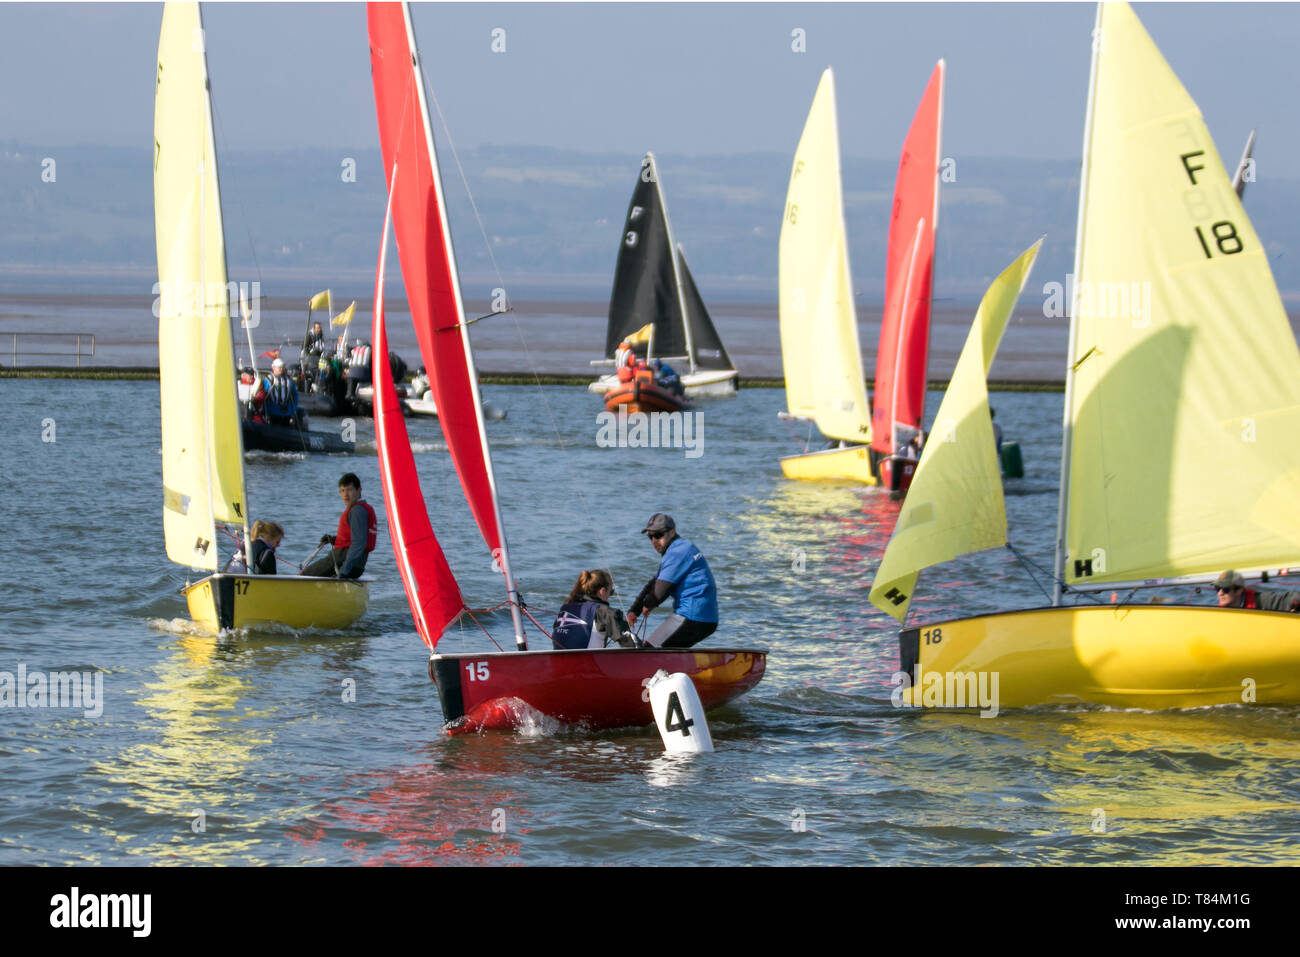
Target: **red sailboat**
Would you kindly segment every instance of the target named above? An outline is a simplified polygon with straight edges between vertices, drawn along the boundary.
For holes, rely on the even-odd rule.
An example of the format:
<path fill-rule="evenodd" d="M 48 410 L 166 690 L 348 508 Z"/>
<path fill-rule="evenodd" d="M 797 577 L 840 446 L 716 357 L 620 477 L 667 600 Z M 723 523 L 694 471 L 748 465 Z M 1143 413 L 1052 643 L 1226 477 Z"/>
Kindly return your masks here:
<path fill-rule="evenodd" d="M 373 341 L 378 355 L 387 351 L 382 298 L 389 221 L 393 223 L 409 305 L 444 435 L 469 506 L 487 547 L 503 573 L 517 651 L 439 654 L 435 650 L 444 629 L 469 610 L 431 527 L 392 378 L 384 362 L 375 366 L 375 418 L 380 467 L 395 554 L 417 630 L 431 651 L 430 674 L 436 682 L 449 731 L 514 727 L 537 714 L 594 728 L 653 724 L 645 683 L 659 670 L 691 674 L 706 708 L 735 698 L 757 684 L 765 670 L 765 651 L 749 649 L 639 649 L 551 650 L 549 634 L 529 615 L 547 643 L 547 650 L 527 650 L 522 605 L 512 572 L 463 307 L 410 12 L 406 4 L 370 3 L 367 12 L 372 73 L 384 165 L 389 181 L 389 202 L 376 279 Z"/>
<path fill-rule="evenodd" d="M 892 209 L 886 268 L 885 304 L 875 370 L 872 430 L 872 448 L 882 486 L 895 492 L 908 488 L 919 456 L 926 391 L 935 233 L 937 224 L 944 60 L 940 60 L 934 69 L 903 146 Z"/>

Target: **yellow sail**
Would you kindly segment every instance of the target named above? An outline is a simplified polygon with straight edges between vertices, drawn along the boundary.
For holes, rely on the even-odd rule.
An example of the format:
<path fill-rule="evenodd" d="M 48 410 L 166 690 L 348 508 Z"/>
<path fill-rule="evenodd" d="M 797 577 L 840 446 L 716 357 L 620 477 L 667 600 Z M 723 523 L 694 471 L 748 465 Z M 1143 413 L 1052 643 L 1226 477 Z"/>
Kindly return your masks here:
<path fill-rule="evenodd" d="M 868 597 L 872 604 L 901 621 L 905 619 L 919 571 L 967 553 L 1004 544 L 1008 537 L 1000 470 L 988 401 L 986 377 L 1014 306 L 1043 244 L 1041 238 L 994 280 L 982 300 L 946 392 Z"/>
<path fill-rule="evenodd" d="M 780 329 L 789 413 L 814 419 L 819 429 L 830 438 L 866 443 L 871 441 L 870 414 L 861 363 L 842 204 L 839 146 L 832 70 L 828 69 L 822 75 L 794 160 L 779 244 Z"/>
<path fill-rule="evenodd" d="M 1072 345 L 1073 370 L 1067 421 L 1069 456 L 1063 570 L 1069 584 L 1208 578 L 1229 567 L 1245 570 L 1300 564 L 1300 358 L 1263 249 L 1195 105 L 1127 3 L 1111 3 L 1099 13 L 1082 201 Z"/>
<path fill-rule="evenodd" d="M 204 570 L 217 568 L 219 551 L 213 520 L 245 524 L 242 452 L 229 314 L 224 243 L 201 20 L 196 3 L 167 3 L 164 9 L 157 64 L 154 156 L 155 216 L 159 287 L 159 346 L 165 539 L 169 559 Z"/>

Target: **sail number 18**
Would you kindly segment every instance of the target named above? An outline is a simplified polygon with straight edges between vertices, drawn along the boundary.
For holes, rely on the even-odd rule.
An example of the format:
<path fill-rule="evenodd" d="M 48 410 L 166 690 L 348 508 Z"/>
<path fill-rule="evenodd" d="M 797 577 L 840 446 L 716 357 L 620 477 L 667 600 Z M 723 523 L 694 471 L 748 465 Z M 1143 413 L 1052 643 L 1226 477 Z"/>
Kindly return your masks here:
<path fill-rule="evenodd" d="M 1233 223 L 1225 220 L 1214 223 L 1210 228 L 1214 242 L 1220 254 L 1229 255 L 1243 252 L 1244 246 Z M 1201 226 L 1196 226 L 1195 231 L 1205 254 L 1206 258 L 1212 258 L 1213 253 Z"/>
<path fill-rule="evenodd" d="M 933 628 L 923 631 L 924 643 L 928 645 L 940 643 L 942 639 L 941 628 Z"/>

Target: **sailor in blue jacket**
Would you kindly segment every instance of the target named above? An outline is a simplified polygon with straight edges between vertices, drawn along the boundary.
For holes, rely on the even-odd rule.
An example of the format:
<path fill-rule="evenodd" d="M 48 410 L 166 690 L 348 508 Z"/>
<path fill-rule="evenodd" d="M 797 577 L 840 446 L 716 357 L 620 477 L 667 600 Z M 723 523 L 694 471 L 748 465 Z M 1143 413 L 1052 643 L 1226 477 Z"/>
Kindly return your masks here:
<path fill-rule="evenodd" d="M 666 514 L 658 513 L 651 517 L 642 532 L 648 535 L 654 548 L 662 557 L 656 576 L 647 583 L 633 603 L 627 614 L 628 621 L 634 625 L 638 616 L 658 606 L 671 594 L 673 601 L 673 612 L 646 640 L 649 645 L 667 648 L 689 648 L 716 631 L 719 619 L 716 584 L 705 558 L 693 544 L 677 535 L 674 520 Z"/>

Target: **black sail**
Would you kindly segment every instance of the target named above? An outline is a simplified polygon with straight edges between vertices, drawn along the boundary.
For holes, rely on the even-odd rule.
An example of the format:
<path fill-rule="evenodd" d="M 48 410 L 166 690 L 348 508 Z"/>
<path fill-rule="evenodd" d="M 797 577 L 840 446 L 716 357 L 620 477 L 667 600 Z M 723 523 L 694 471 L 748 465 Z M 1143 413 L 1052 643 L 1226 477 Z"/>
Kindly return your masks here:
<path fill-rule="evenodd" d="M 692 343 L 695 354 L 695 368 L 712 370 L 733 369 L 733 365 L 712 322 L 688 267 L 684 255 L 679 249 L 679 260 Z"/>
<path fill-rule="evenodd" d="M 685 356 L 686 342 L 665 215 L 655 177 L 653 158 L 648 154 L 643 162 L 624 225 L 611 296 L 605 355 L 612 358 L 620 341 L 650 322 L 655 322 L 653 349 L 656 356 Z M 639 346 L 636 351 L 644 356 L 646 347 Z"/>

